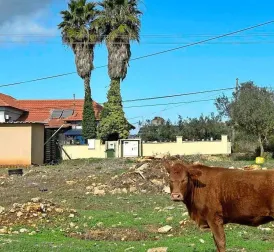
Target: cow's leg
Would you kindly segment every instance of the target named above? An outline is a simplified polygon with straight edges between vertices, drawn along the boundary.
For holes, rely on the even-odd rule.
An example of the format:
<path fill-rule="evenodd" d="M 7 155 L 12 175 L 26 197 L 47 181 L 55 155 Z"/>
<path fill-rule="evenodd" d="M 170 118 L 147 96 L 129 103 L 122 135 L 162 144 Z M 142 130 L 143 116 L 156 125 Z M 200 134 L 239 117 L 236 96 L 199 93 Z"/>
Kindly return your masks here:
<path fill-rule="evenodd" d="M 210 220 L 209 219 L 208 223 L 213 234 L 214 241 L 217 248 L 217 252 L 225 252 L 226 241 L 225 240 L 225 234 L 223 225 L 223 221 L 221 217 L 217 216 L 215 216 Z"/>

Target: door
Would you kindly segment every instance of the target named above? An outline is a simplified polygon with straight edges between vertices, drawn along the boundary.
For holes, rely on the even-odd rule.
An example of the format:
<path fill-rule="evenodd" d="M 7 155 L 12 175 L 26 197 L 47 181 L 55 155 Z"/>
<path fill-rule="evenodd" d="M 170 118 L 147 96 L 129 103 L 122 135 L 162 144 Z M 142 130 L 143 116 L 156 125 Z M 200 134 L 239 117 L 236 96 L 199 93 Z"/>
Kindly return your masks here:
<path fill-rule="evenodd" d="M 123 157 L 136 157 L 140 156 L 138 155 L 139 151 L 138 152 L 139 146 L 139 141 L 123 141 Z"/>

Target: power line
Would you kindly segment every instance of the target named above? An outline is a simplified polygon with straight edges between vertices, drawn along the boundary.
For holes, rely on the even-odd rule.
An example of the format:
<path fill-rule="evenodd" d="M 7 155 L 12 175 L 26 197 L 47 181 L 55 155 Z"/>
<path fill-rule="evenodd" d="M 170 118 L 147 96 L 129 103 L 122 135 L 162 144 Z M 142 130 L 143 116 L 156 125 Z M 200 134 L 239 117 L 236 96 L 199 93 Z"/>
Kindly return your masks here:
<path fill-rule="evenodd" d="M 167 104 L 168 106 L 164 109 L 163 109 L 158 112 L 154 112 L 151 114 L 150 112 L 150 116 L 158 113 L 159 114 L 165 111 L 179 107 L 183 106 L 182 105 L 182 104 L 175 106 L 169 107 L 168 108 L 169 104 Z M 133 118 L 129 118 L 126 120 L 130 120 L 138 118 L 143 118 L 146 116 L 144 115 L 140 115 L 142 116 L 131 117 Z M 210 95 L 204 98 L 208 98 L 216 95 L 221 95 L 222 93 L 222 92 L 217 94 L 211 95 Z M 217 97 L 216 97 L 212 100 L 216 100 Z M 210 101 L 212 99 L 206 99 Z"/>
<path fill-rule="evenodd" d="M 191 33 L 181 34 L 178 33 L 174 34 L 141 34 L 140 37 L 155 38 L 172 38 L 191 37 L 209 37 L 216 36 L 219 34 L 209 33 Z M 0 37 L 38 37 L 57 38 L 61 38 L 62 36 L 63 35 L 47 34 L 43 34 L 35 33 L 37 34 L 9 33 L 0 33 Z M 240 37 L 245 36 L 269 36 L 274 35 L 274 33 L 272 32 L 254 32 L 256 33 L 252 33 L 240 35 L 235 35 Z M 129 36 L 127 35 L 121 35 L 118 37 L 123 38 L 129 38 Z M 108 37 L 108 35 L 101 35 L 96 37 L 104 38 Z"/>
<path fill-rule="evenodd" d="M 170 95 L 163 96 L 151 97 L 143 98 L 128 100 L 123 101 L 124 103 L 127 102 L 132 102 L 148 100 L 160 99 L 176 97 L 182 96 L 186 96 L 199 94 L 215 92 L 220 91 L 225 91 L 235 89 L 235 88 L 230 87 L 232 88 L 226 88 L 211 90 L 199 91 L 195 92 L 185 93 Z"/>
<path fill-rule="evenodd" d="M 211 45 L 234 45 L 262 44 L 273 44 L 274 42 L 274 41 L 226 41 L 222 42 L 206 42 L 202 44 Z M 185 42 L 141 42 L 138 44 L 143 45 L 186 45 L 189 43 Z M 38 43 L 42 44 L 57 44 L 57 42 L 53 43 L 51 43 L 43 41 L 0 41 L 0 44 L 17 44 L 15 43 L 22 44 Z M 89 42 L 91 43 L 85 42 L 77 42 L 73 44 L 86 44 L 84 45 L 91 44 L 97 44 L 95 43 Z M 108 44 L 117 45 L 123 45 L 127 43 L 116 42 L 113 42 Z"/>
<path fill-rule="evenodd" d="M 222 35 L 215 36 L 207 39 L 181 46 L 166 50 L 160 51 L 155 53 L 149 54 L 135 58 L 134 58 L 129 61 L 134 61 L 154 56 L 174 51 L 189 47 L 200 44 L 204 43 L 221 38 L 230 36 L 239 33 L 249 30 L 250 30 L 263 26 L 273 23 L 274 23 L 274 20 L 262 23 L 249 27 L 232 32 L 226 33 Z M 33 82 L 60 77 L 73 74 L 74 73 L 64 73 L 62 74 L 54 75 L 35 79 L 13 83 L 6 84 L 2 85 L 0 85 L 0 87 L 4 87 L 16 85 Z M 106 65 L 98 67 L 94 68 L 96 69 L 108 66 Z"/>
<path fill-rule="evenodd" d="M 161 106 L 171 105 L 178 104 L 183 104 L 194 103 L 199 102 L 212 101 L 217 99 L 207 99 L 205 100 L 197 100 L 191 101 L 179 102 L 175 102 L 160 104 L 154 104 L 138 105 L 134 106 L 124 107 L 125 109 L 132 108 L 148 107 Z"/>

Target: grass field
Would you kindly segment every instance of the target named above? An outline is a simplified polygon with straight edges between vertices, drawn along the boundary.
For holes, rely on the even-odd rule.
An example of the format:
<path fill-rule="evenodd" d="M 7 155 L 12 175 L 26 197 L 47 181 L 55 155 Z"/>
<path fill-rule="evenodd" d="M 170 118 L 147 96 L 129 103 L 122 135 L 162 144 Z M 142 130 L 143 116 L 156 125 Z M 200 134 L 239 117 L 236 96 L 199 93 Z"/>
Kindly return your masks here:
<path fill-rule="evenodd" d="M 147 190 L 142 192 L 111 194 L 105 188 L 105 195 L 94 195 L 89 187 L 93 185 L 104 188 L 114 177 L 118 178 L 127 172 L 136 162 L 128 160 L 82 160 L 68 162 L 55 166 L 39 167 L 24 170 L 24 177 L 8 177 L 6 168 L 0 171 L 0 178 L 1 206 L 5 208 L 5 219 L 9 216 L 14 203 L 22 204 L 28 202 L 35 197 L 52 202 L 62 209 L 75 209 L 76 213 L 72 214 L 65 211 L 57 215 L 48 215 L 38 220 L 33 217 L 26 218 L 22 216 L 17 217 L 9 223 L 5 222 L 0 217 L 0 230 L 5 225 L 10 232 L 2 232 L 0 239 L 0 251 L 81 251 L 141 251 L 146 251 L 150 248 L 161 247 L 167 247 L 169 251 L 216 251 L 210 231 L 201 231 L 189 218 L 183 204 L 172 202 L 167 194 Z M 261 226 L 265 229 L 247 227 L 235 225 L 227 225 L 226 230 L 228 251 L 274 251 L 274 224 Z M 205 162 L 209 165 L 219 165 L 239 167 L 250 164 L 252 162 L 225 160 L 227 161 Z M 172 226 L 172 230 L 164 234 L 158 233 L 158 228 L 166 225 Z M 264 165 L 269 168 L 274 167 L 274 161 L 269 161 Z M 151 183 L 144 179 L 143 183 Z"/>

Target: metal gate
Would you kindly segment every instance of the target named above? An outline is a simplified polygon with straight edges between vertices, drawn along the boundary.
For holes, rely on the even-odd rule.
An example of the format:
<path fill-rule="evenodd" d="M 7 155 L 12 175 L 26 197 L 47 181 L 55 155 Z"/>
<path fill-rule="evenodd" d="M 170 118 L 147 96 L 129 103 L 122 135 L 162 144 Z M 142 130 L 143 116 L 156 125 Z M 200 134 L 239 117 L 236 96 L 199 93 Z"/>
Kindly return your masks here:
<path fill-rule="evenodd" d="M 137 140 L 128 140 L 130 141 L 124 140 L 122 145 L 123 151 L 123 157 L 138 157 L 139 155 L 139 141 Z"/>
<path fill-rule="evenodd" d="M 58 130 L 54 129 L 45 129 L 45 142 L 47 142 L 44 149 L 44 163 L 47 164 L 54 164 L 58 163 L 61 159 L 61 154 L 58 141 L 59 135 L 59 134 L 54 135 L 54 133 Z M 47 140 L 50 139 L 49 141 Z"/>

